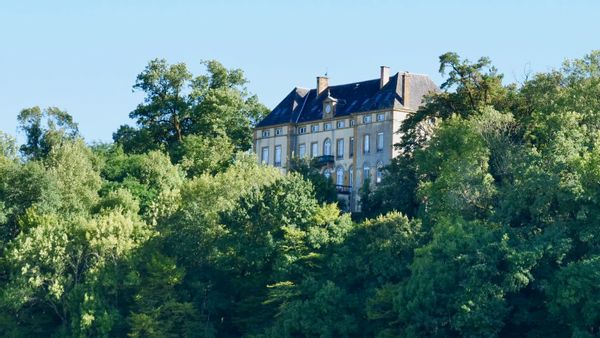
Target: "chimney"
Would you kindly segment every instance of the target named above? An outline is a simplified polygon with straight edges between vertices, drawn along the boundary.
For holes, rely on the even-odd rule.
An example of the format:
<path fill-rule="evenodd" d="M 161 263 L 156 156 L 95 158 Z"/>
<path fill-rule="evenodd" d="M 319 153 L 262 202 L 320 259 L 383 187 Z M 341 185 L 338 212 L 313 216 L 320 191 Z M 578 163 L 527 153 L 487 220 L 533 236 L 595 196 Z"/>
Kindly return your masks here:
<path fill-rule="evenodd" d="M 317 78 L 317 95 L 320 95 L 328 86 L 328 78 L 324 76 L 320 76 L 318 77 Z"/>
<path fill-rule="evenodd" d="M 411 108 L 409 107 L 410 97 L 410 79 L 411 75 L 407 72 L 402 73 L 402 92 L 403 106 L 406 108 Z"/>
<path fill-rule="evenodd" d="M 380 89 L 384 87 L 389 81 L 390 75 L 390 68 L 386 66 L 381 66 L 380 69 Z"/>

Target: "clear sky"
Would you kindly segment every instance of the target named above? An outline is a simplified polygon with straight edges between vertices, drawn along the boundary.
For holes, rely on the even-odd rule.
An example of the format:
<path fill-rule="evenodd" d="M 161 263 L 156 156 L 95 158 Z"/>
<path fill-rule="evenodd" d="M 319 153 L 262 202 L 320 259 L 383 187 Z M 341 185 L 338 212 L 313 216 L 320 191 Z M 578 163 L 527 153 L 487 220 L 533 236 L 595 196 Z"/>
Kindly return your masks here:
<path fill-rule="evenodd" d="M 392 72 L 405 71 L 429 74 L 439 85 L 438 56 L 450 50 L 474 61 L 481 56 L 489 56 L 508 82 L 521 80 L 526 72 L 546 71 L 559 66 L 565 58 L 578 58 L 600 47 L 600 1 L 332 1 L 116 1 L 51 1 L 1 0 L 0 5 L 0 130 L 16 135 L 16 115 L 22 108 L 34 106 L 56 106 L 72 113 L 87 141 L 110 141 L 113 132 L 122 124 L 129 123 L 128 114 L 142 99 L 142 94 L 131 92 L 135 78 L 151 58 L 166 58 L 170 63 L 185 62 L 196 75 L 203 71 L 200 60 L 217 59 L 228 67 L 243 69 L 250 82 L 247 88 L 271 109 L 295 86 L 314 88 L 316 76 L 328 73 L 331 85 L 377 78 L 380 64 L 390 66 Z"/>

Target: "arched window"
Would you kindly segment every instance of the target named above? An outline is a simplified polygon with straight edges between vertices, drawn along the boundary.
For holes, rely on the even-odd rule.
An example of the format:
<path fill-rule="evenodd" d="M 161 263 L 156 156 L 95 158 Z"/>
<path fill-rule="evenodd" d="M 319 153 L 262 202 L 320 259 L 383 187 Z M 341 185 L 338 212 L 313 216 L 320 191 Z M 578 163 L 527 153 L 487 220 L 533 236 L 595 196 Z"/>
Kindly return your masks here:
<path fill-rule="evenodd" d="M 377 164 L 376 173 L 376 184 L 377 184 L 381 183 L 383 174 L 383 164 L 380 160 Z"/>
<path fill-rule="evenodd" d="M 354 176 L 354 172 L 353 174 L 354 169 L 353 166 L 350 166 L 348 170 L 349 172 L 349 186 L 351 187 L 353 186 Z"/>
<path fill-rule="evenodd" d="M 370 166 L 367 161 L 366 163 L 365 161 L 363 168 L 363 182 L 364 182 L 369 179 L 370 179 Z"/>
<path fill-rule="evenodd" d="M 323 146 L 323 155 L 325 155 L 326 156 L 331 155 L 331 141 L 328 137 L 327 139 L 325 139 Z"/>
<path fill-rule="evenodd" d="M 344 185 L 344 170 L 341 166 L 336 169 L 336 185 Z"/>

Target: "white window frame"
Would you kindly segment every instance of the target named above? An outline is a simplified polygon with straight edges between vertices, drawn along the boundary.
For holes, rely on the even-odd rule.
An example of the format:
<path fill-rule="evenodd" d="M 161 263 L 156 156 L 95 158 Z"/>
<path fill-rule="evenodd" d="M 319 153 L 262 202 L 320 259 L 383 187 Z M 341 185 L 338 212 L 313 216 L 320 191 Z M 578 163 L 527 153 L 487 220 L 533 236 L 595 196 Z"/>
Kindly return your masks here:
<path fill-rule="evenodd" d="M 280 145 L 276 145 L 274 148 L 274 166 L 279 167 L 281 167 L 282 163 L 282 146 Z"/>
<path fill-rule="evenodd" d="M 324 126 L 324 130 L 329 131 L 327 130 L 332 130 L 332 125 L 329 121 L 328 123 L 325 123 Z"/>
<path fill-rule="evenodd" d="M 385 121 L 385 113 L 378 113 L 377 116 L 377 118 L 376 118 L 378 122 Z"/>
<path fill-rule="evenodd" d="M 306 128 L 304 125 L 303 127 L 299 127 L 298 130 L 298 134 L 305 134 L 306 132 Z"/>
<path fill-rule="evenodd" d="M 366 153 L 370 153 L 370 134 L 364 134 L 363 137 L 363 153 L 368 154 Z"/>
<path fill-rule="evenodd" d="M 352 158 L 354 154 L 354 151 L 355 141 L 354 137 L 350 137 L 349 140 L 349 158 Z"/>
<path fill-rule="evenodd" d="M 382 132 L 378 132 L 377 135 L 376 144 L 376 148 L 377 152 L 382 152 L 384 148 L 384 133 Z"/>
<path fill-rule="evenodd" d="M 369 115 L 364 115 L 363 118 L 363 124 L 368 124 L 372 123 L 372 117 L 369 113 Z"/>
<path fill-rule="evenodd" d="M 262 147 L 261 154 L 261 163 L 266 164 L 270 163 L 269 162 L 269 148 L 268 146 L 266 147 Z"/>
<path fill-rule="evenodd" d="M 283 129 L 281 128 L 276 128 L 275 131 L 275 135 L 279 135 L 283 134 Z"/>
<path fill-rule="evenodd" d="M 270 137 L 270 130 L 263 130 L 262 132 L 262 136 L 263 138 Z"/>
<path fill-rule="evenodd" d="M 366 162 L 363 166 L 363 183 L 367 181 L 366 180 L 371 178 L 370 175 L 371 177 L 370 169 L 370 165 L 367 163 Z"/>
<path fill-rule="evenodd" d="M 337 121 L 336 127 L 338 128 L 338 129 L 346 127 L 345 126 L 345 121 L 341 120 L 342 121 Z"/>
<path fill-rule="evenodd" d="M 311 157 L 317 157 L 318 155 L 318 142 L 312 142 L 311 145 Z"/>
<path fill-rule="evenodd" d="M 311 131 L 312 133 L 320 131 L 319 130 L 319 125 L 312 125 L 311 127 Z"/>
<path fill-rule="evenodd" d="M 331 156 L 332 154 L 332 143 L 330 138 L 326 138 L 323 143 L 323 155 L 326 156 Z"/>
<path fill-rule="evenodd" d="M 304 143 L 300 144 L 299 143 L 298 155 L 300 158 L 304 158 L 306 155 L 306 144 Z"/>
<path fill-rule="evenodd" d="M 344 184 L 344 171 L 342 167 L 338 167 L 336 170 L 336 185 L 343 186 Z"/>
<path fill-rule="evenodd" d="M 336 159 L 343 159 L 344 155 L 344 139 L 342 138 L 336 140 Z"/>
<path fill-rule="evenodd" d="M 355 123 L 355 120 L 353 119 L 352 118 L 349 122 L 350 127 L 354 127 Z"/>

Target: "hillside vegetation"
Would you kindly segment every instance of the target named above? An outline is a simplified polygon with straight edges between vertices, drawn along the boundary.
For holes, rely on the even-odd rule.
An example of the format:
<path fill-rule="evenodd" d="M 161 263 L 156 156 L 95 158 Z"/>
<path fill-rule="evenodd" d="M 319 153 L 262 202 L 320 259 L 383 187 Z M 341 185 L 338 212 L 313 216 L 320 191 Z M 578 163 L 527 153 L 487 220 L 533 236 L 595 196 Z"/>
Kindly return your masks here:
<path fill-rule="evenodd" d="M 600 50 L 545 73 L 531 74 L 519 84 L 507 84 L 486 57 L 471 63 L 450 52 L 439 57 L 443 92 L 427 97 L 425 105 L 402 125 L 401 154 L 386 169 L 383 182 L 362 192 L 362 214 L 350 216 L 324 196 L 329 183 L 307 168 L 284 176 L 275 168 L 259 165 L 250 153 L 253 126 L 269 111 L 245 88 L 246 80 L 240 69 L 228 69 L 216 61 L 205 62 L 206 73 L 191 75 L 186 66 L 153 59 L 135 80 L 134 88 L 146 96 L 130 115 L 137 125 L 119 127 L 111 144 L 85 144 L 71 115 L 58 108 L 26 108 L 17 115 L 25 142 L 19 147 L 12 136 L 0 133 L 0 337 L 532 337 L 594 337 L 600 335 Z"/>

